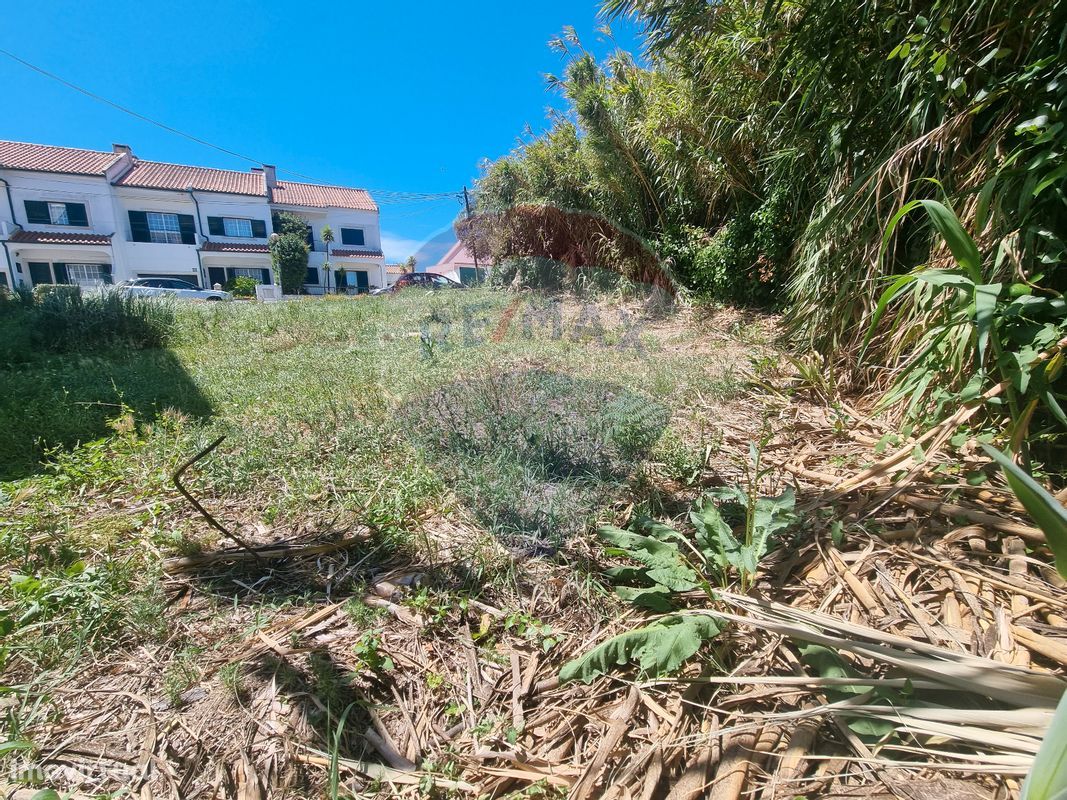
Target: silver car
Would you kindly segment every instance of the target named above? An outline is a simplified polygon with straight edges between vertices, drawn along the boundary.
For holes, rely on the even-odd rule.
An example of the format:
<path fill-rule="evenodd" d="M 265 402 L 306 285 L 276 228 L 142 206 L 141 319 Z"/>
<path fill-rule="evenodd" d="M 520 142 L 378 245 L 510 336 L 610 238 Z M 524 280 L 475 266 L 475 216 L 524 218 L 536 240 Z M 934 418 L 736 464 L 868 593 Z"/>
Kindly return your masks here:
<path fill-rule="evenodd" d="M 212 301 L 232 300 L 233 296 L 230 292 L 208 289 L 201 289 L 190 283 L 178 279 L 168 278 L 143 278 L 121 283 L 116 289 L 128 295 L 148 297 L 165 296 Z"/>

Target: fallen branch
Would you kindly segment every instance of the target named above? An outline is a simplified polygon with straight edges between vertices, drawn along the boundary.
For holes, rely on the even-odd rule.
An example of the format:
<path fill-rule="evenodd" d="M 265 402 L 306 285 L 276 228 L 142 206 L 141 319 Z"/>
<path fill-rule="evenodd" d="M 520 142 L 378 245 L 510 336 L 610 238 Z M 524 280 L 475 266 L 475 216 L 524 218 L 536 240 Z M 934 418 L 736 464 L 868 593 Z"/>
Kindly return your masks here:
<path fill-rule="evenodd" d="M 233 541 L 258 559 L 252 547 L 240 537 L 233 533 L 223 526 L 211 515 L 181 483 L 181 477 L 187 469 L 211 453 L 226 439 L 224 434 L 182 465 L 172 476 L 173 482 L 178 490 L 196 509 L 212 527 Z"/>
<path fill-rule="evenodd" d="M 255 560 L 273 560 L 287 558 L 295 559 L 326 554 L 348 549 L 364 542 L 363 537 L 351 537 L 339 541 L 300 546 L 274 544 L 237 550 L 231 549 L 165 559 L 162 566 L 165 573 L 172 574 L 191 571 L 216 564 Z"/>

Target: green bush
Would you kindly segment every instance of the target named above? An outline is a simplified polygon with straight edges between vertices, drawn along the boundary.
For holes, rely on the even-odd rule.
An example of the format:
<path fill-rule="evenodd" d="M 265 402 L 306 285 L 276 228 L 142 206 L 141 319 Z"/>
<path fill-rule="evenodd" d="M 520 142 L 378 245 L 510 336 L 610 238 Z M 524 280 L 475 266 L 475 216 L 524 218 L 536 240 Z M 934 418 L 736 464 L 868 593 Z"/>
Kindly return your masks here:
<path fill-rule="evenodd" d="M 684 282 L 700 294 L 725 302 L 742 305 L 763 307 L 775 305 L 781 301 L 789 256 L 797 234 L 797 226 L 789 199 L 788 187 L 781 185 L 773 190 L 761 205 L 738 213 L 713 233 L 701 227 L 686 226 L 661 238 L 658 248 L 662 255 L 671 258 Z"/>
<path fill-rule="evenodd" d="M 238 297 L 254 297 L 256 293 L 256 289 L 257 283 L 253 278 L 245 276 L 238 276 L 233 278 L 225 284 L 225 289 Z"/>
<path fill-rule="evenodd" d="M 42 301 L 48 298 L 58 297 L 67 298 L 81 298 L 81 287 L 77 285 L 65 284 L 41 284 L 33 287 L 33 295 L 37 300 Z"/>
<path fill-rule="evenodd" d="M 171 304 L 157 299 L 126 296 L 115 291 L 84 296 L 74 287 L 64 286 L 33 293 L 17 293 L 0 303 L 0 362 L 17 363 L 31 361 L 43 353 L 88 352 L 111 347 L 153 348 L 165 345 L 175 326 L 175 313 Z"/>

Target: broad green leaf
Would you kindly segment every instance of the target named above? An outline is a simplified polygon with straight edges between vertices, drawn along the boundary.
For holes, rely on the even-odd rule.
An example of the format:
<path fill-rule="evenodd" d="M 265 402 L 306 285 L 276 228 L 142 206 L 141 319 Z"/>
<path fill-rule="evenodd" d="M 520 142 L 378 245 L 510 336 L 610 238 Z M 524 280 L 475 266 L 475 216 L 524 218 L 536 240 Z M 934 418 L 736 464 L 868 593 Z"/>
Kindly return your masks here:
<path fill-rule="evenodd" d="M 671 601 L 671 591 L 663 586 L 657 586 L 649 588 L 636 588 L 620 586 L 615 589 L 617 596 L 635 606 L 648 609 L 656 612 L 665 613 L 675 610 Z"/>
<path fill-rule="evenodd" d="M 943 204 L 935 200 L 922 199 L 911 201 L 903 206 L 891 219 L 883 236 L 882 251 L 883 254 L 893 233 L 902 218 L 916 208 L 922 207 L 938 232 L 944 239 L 958 264 L 976 284 L 981 282 L 981 258 L 976 244 L 966 231 L 953 211 Z"/>
<path fill-rule="evenodd" d="M 1010 457 L 998 450 L 987 445 L 983 445 L 986 453 L 998 463 L 1004 471 L 1005 477 L 1014 494 L 1038 527 L 1042 530 L 1053 553 L 1057 570 L 1062 577 L 1067 578 L 1067 509 L 1025 471 L 1013 462 Z"/>
<path fill-rule="evenodd" d="M 695 588 L 699 585 L 696 573 L 687 566 L 680 565 L 678 566 L 649 569 L 646 573 L 647 577 L 658 585 L 675 592 L 687 591 Z"/>
<path fill-rule="evenodd" d="M 803 662 L 817 672 L 820 677 L 829 678 L 857 678 L 857 673 L 851 669 L 836 651 L 821 645 L 807 644 L 800 646 Z M 878 739 L 892 732 L 896 726 L 885 720 L 866 717 L 854 717 L 847 720 L 848 727 L 859 735 Z M 856 685 L 846 684 L 825 688 L 825 693 L 830 700 L 834 701 L 865 694 L 870 691 L 870 687 L 860 684 Z"/>
<path fill-rule="evenodd" d="M 975 318 L 978 338 L 977 343 L 978 366 L 981 371 L 985 361 L 985 354 L 994 317 L 997 300 L 1003 287 L 1001 283 L 985 284 L 976 286 L 974 295 L 975 309 Z"/>
<path fill-rule="evenodd" d="M 696 528 L 696 538 L 698 546 L 706 559 L 716 564 L 720 570 L 726 571 L 731 567 L 742 568 L 741 543 L 734 535 L 729 525 L 726 524 L 714 503 L 706 499 L 701 506 L 691 512 L 691 518 Z"/>
<path fill-rule="evenodd" d="M 718 620 L 705 614 L 665 617 L 650 625 L 613 637 L 579 658 L 564 665 L 560 672 L 561 681 L 581 680 L 588 683 L 598 676 L 612 671 L 617 667 L 636 663 L 642 672 L 651 676 L 663 675 L 674 671 L 697 652 L 704 641 L 714 638 L 722 630 Z"/>
<path fill-rule="evenodd" d="M 627 555 L 651 568 L 680 566 L 684 564 L 677 547 L 673 544 L 660 541 L 651 537 L 640 535 L 611 526 L 602 526 L 598 531 L 599 536 L 622 550 Z"/>
<path fill-rule="evenodd" d="M 614 583 L 639 584 L 646 586 L 651 585 L 651 581 L 646 577 L 646 569 L 642 568 L 625 566 L 610 568 L 604 571 L 605 576 Z"/>
<path fill-rule="evenodd" d="M 746 545 L 742 547 L 743 569 L 750 575 L 755 574 L 759 562 L 768 550 L 776 534 L 780 531 L 787 528 L 796 521 L 796 516 L 793 512 L 795 497 L 792 488 L 787 488 L 782 495 L 775 497 L 761 497 L 756 500 L 753 518 L 753 532 L 751 546 Z"/>
<path fill-rule="evenodd" d="M 1052 800 L 1067 794 L 1067 692 L 1061 699 L 1020 793 L 1020 800 Z"/>

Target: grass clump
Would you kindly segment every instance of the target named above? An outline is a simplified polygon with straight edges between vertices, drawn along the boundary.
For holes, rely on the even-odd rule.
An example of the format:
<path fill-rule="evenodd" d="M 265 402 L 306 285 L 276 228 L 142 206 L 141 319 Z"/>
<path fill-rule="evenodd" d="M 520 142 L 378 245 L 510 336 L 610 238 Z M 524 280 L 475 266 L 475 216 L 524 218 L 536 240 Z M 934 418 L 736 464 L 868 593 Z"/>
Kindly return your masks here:
<path fill-rule="evenodd" d="M 141 349 L 162 347 L 168 342 L 175 328 L 176 311 L 173 304 L 153 299 L 129 296 L 113 291 L 84 295 L 75 287 L 62 287 L 74 291 L 55 291 L 36 294 L 25 292 L 0 295 L 0 363 L 23 363 L 36 360 L 43 353 L 92 352 L 119 347 Z"/>
<path fill-rule="evenodd" d="M 434 463 L 481 522 L 508 544 L 557 544 L 583 529 L 598 509 L 618 492 L 659 438 L 669 418 L 665 407 L 641 393 L 602 381 L 584 379 L 540 369 L 515 369 L 500 373 L 491 372 L 444 385 L 415 405 L 420 409 L 413 422 L 419 438 Z"/>

